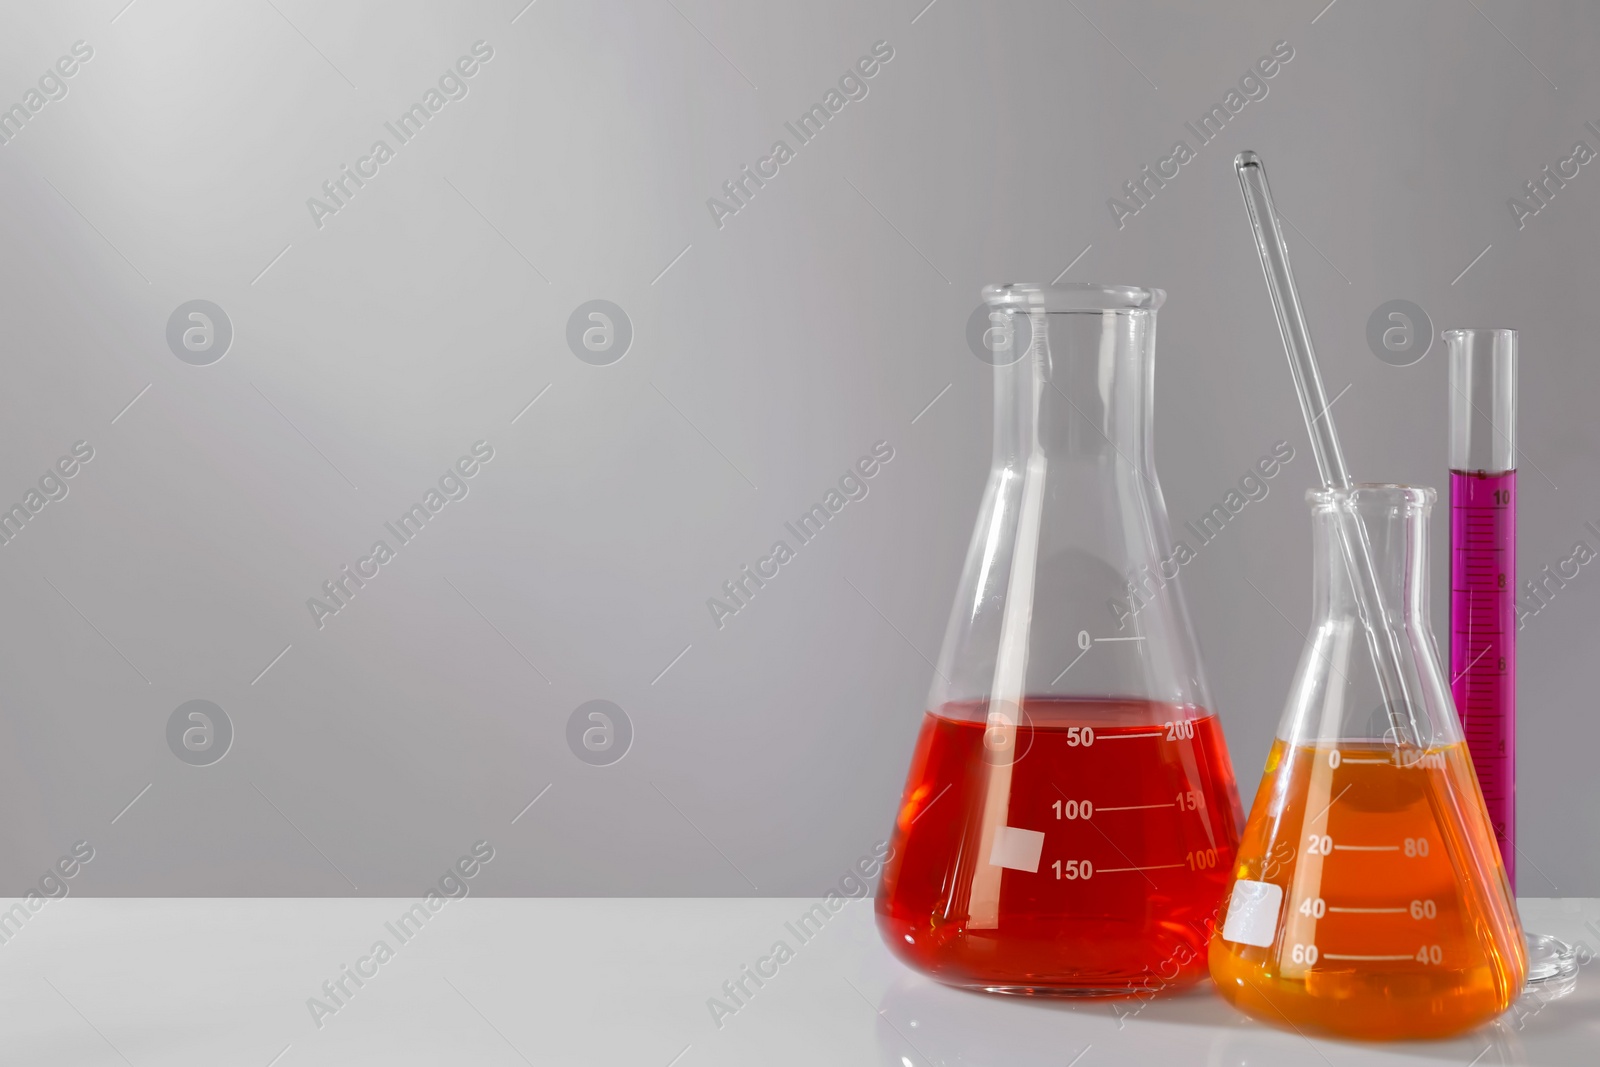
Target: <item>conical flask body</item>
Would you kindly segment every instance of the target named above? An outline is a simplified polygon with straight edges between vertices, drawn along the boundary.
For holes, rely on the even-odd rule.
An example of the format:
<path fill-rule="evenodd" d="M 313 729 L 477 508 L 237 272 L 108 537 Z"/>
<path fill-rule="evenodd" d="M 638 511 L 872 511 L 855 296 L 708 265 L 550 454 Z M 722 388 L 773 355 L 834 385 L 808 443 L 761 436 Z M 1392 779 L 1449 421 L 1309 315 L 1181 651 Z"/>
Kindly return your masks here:
<path fill-rule="evenodd" d="M 1371 1039 L 1439 1037 L 1469 1029 L 1506 1010 L 1525 982 L 1527 966 L 1522 931 L 1471 761 L 1440 664 L 1427 616 L 1426 537 L 1433 490 L 1401 486 L 1358 486 L 1349 491 L 1314 491 L 1315 561 L 1313 624 L 1240 846 L 1220 924 L 1209 947 L 1209 967 L 1221 995 L 1266 1022 Z M 1383 699 L 1365 626 L 1358 612 L 1341 539 L 1359 525 L 1369 538 L 1384 613 L 1381 623 L 1401 653 L 1401 701 Z"/>
<path fill-rule="evenodd" d="M 1160 291 L 1098 286 L 1050 287 L 1008 286 L 985 290 L 991 313 L 996 390 L 993 464 L 935 673 L 877 901 L 880 931 L 901 960 L 949 984 L 1000 992 L 1067 995 L 1123 995 L 1185 984 L 1204 976 L 1206 941 L 1232 864 L 1242 817 L 1226 747 L 1208 696 L 1178 577 L 1196 549 L 1173 538 L 1151 459 L 1150 415 L 1155 317 Z"/>

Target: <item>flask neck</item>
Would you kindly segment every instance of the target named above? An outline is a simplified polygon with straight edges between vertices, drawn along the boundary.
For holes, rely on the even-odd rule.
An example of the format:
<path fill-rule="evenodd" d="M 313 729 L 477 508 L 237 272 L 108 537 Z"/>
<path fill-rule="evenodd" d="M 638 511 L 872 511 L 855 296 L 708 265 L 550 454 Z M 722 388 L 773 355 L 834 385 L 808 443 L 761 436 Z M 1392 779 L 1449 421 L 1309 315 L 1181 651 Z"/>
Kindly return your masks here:
<path fill-rule="evenodd" d="M 1312 506 L 1315 567 L 1312 624 L 1277 735 L 1291 746 L 1345 741 L 1380 742 L 1399 748 L 1444 746 L 1459 743 L 1463 735 L 1428 617 L 1428 516 L 1437 494 L 1429 487 L 1359 483 L 1347 489 L 1317 489 L 1306 494 Z M 1365 619 L 1363 602 L 1382 612 L 1381 618 Z"/>
<path fill-rule="evenodd" d="M 1365 529 L 1377 586 L 1389 625 L 1407 627 L 1419 633 L 1429 632 L 1428 523 L 1434 492 L 1430 489 L 1395 486 L 1358 486 L 1340 502 L 1325 492 L 1313 492 L 1315 573 L 1313 614 L 1318 618 L 1359 619 L 1359 601 L 1344 540 L 1355 532 L 1354 519 Z"/>
<path fill-rule="evenodd" d="M 1147 476 L 1153 485 L 1150 411 L 1153 403 L 1152 365 L 1155 334 L 1155 311 L 1147 309 L 1058 312 L 1031 311 L 1007 314 L 1011 339 L 1021 357 L 996 366 L 994 450 L 996 465 L 1016 466 L 1034 455 L 1063 460 L 1091 461 Z"/>

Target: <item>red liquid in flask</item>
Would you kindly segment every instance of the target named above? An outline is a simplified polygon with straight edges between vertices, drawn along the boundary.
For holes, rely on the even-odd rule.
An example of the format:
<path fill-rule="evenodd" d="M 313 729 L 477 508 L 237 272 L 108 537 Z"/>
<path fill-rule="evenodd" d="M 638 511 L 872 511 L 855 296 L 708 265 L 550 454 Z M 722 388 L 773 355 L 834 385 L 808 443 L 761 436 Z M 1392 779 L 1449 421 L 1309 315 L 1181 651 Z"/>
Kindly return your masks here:
<path fill-rule="evenodd" d="M 1015 755 L 999 773 L 985 747 L 986 701 L 952 703 L 925 716 L 875 907 L 885 940 L 903 961 L 948 984 L 1007 992 L 1064 995 L 1123 994 L 1190 984 L 1206 974 L 1206 947 L 1235 859 L 1242 814 L 1220 724 L 1203 710 L 1144 700 L 1027 698 L 1016 734 Z M 990 831 L 988 855 L 981 855 L 986 803 L 998 789 L 1003 799 L 1004 830 Z"/>
<path fill-rule="evenodd" d="M 1451 638 L 1450 667 L 1453 696 L 1509 881 L 1515 888 L 1515 762 L 1516 608 L 1515 470 L 1496 473 L 1451 471 Z"/>

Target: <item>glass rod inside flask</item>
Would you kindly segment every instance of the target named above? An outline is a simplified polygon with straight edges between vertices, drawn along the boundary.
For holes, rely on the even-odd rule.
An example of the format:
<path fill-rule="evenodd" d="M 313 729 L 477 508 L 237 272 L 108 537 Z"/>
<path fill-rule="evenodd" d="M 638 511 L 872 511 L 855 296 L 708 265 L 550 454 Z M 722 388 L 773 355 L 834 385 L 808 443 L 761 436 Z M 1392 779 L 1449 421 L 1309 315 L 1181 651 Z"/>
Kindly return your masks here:
<path fill-rule="evenodd" d="M 1290 267 L 1287 247 L 1261 158 L 1250 150 L 1235 157 L 1236 171 L 1319 473 L 1325 489 L 1350 489 L 1352 482 L 1339 443 L 1294 277 Z M 1416 696 L 1401 667 L 1403 652 L 1387 622 L 1389 612 L 1374 568 L 1369 533 L 1354 512 L 1341 515 L 1337 530 L 1341 550 L 1352 581 L 1360 618 L 1379 681 L 1390 726 L 1386 739 L 1396 747 L 1409 747 L 1418 741 L 1413 701 Z"/>

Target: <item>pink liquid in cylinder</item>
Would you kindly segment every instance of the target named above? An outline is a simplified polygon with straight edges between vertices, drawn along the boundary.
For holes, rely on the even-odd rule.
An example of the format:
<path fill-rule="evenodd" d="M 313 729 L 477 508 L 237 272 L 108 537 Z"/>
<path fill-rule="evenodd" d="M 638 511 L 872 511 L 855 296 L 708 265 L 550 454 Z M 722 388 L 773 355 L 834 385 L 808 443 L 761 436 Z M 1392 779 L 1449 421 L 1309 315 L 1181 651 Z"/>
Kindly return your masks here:
<path fill-rule="evenodd" d="M 1451 555 L 1450 671 L 1453 696 L 1508 877 L 1515 888 L 1516 768 L 1515 758 L 1516 610 L 1515 472 L 1450 471 Z"/>

